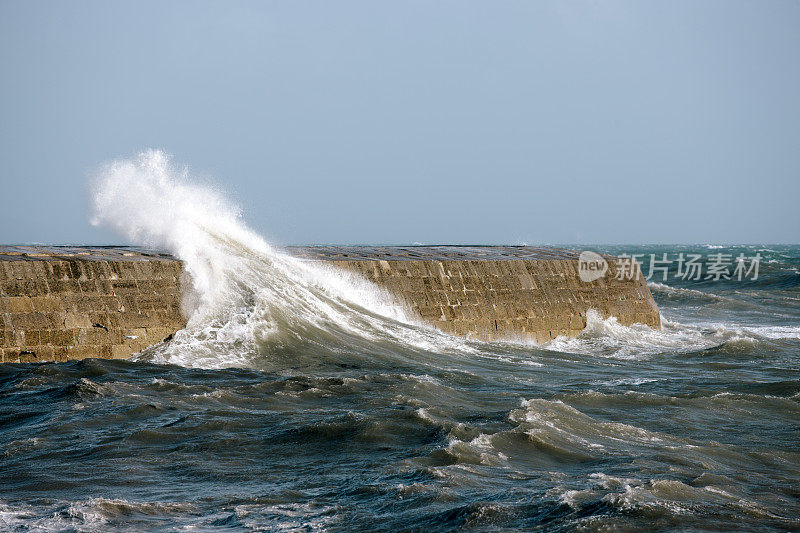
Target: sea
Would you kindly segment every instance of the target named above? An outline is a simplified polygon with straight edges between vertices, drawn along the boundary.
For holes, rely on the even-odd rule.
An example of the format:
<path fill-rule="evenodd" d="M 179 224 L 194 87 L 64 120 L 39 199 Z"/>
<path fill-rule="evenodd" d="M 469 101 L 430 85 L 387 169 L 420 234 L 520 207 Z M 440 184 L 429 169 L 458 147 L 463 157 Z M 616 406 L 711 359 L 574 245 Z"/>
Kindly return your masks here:
<path fill-rule="evenodd" d="M 560 338 L 541 344 L 523 341 L 485 342 L 448 336 L 420 324 L 371 284 L 289 257 L 247 227 L 239 210 L 216 188 L 198 184 L 158 151 L 116 162 L 104 169 L 92 200 L 93 222 L 118 230 L 127 241 L 168 250 L 187 263 L 187 326 L 170 340 L 124 360 L 89 359 L 62 363 L 0 364 L 0 531 L 800 531 L 800 245 L 576 245 L 563 247 L 636 257 L 662 315 L 661 331 L 641 325 L 621 326 L 615 318 L 590 313 L 587 327 L 576 339 Z"/>

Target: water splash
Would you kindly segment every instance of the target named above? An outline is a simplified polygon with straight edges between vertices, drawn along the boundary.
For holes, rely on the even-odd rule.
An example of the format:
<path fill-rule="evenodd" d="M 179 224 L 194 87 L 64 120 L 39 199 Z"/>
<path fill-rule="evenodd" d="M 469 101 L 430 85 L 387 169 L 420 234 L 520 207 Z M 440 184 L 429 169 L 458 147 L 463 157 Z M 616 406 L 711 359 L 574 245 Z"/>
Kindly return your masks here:
<path fill-rule="evenodd" d="M 184 282 L 184 309 L 189 324 L 171 342 L 145 351 L 142 359 L 199 367 L 264 366 L 264 361 L 282 359 L 296 363 L 303 357 L 335 357 L 342 352 L 395 360 L 406 357 L 427 359 L 425 364 L 446 365 L 441 355 L 505 357 L 496 349 L 517 354 L 509 359 L 524 364 L 541 348 L 553 351 L 619 358 L 638 358 L 666 352 L 702 350 L 743 339 L 749 341 L 760 336 L 723 327 L 690 327 L 664 318 L 663 332 L 641 325 L 623 326 L 613 317 L 604 318 L 590 311 L 586 329 L 575 339 L 559 338 L 542 345 L 525 342 L 484 343 L 448 336 L 420 323 L 385 291 L 362 277 L 325 264 L 304 262 L 279 252 L 241 220 L 241 210 L 214 187 L 197 183 L 187 167 L 176 166 L 165 152 L 150 149 L 131 159 L 116 160 L 102 168 L 94 184 L 92 224 L 109 226 L 134 244 L 165 249 L 184 261 L 187 278 Z M 707 298 L 720 298 L 700 292 L 655 285 L 656 291 Z"/>
<path fill-rule="evenodd" d="M 149 150 L 130 160 L 119 160 L 105 166 L 99 174 L 94 187 L 92 224 L 109 226 L 135 244 L 165 249 L 183 261 L 187 274 L 184 306 L 189 324 L 170 343 L 145 352 L 146 357 L 156 361 L 203 367 L 249 366 L 256 357 L 297 352 L 303 346 L 316 345 L 321 355 L 348 346 L 361 349 L 383 341 L 402 346 L 450 351 L 470 350 L 467 343 L 414 324 L 414 319 L 383 290 L 364 279 L 325 265 L 312 265 L 279 252 L 243 223 L 239 209 L 214 188 L 194 183 L 187 167 L 177 167 L 163 151 Z"/>
<path fill-rule="evenodd" d="M 231 254 L 233 250 L 269 257 L 272 251 L 269 245 L 241 221 L 239 208 L 230 202 L 217 190 L 191 182 L 188 168 L 175 166 L 168 155 L 158 150 L 147 150 L 131 160 L 117 160 L 105 166 L 99 174 L 93 188 L 91 224 L 108 226 L 132 242 L 144 246 L 165 249 L 184 261 L 197 294 L 206 304 L 218 298 L 225 287 L 225 275 L 231 271 Z"/>

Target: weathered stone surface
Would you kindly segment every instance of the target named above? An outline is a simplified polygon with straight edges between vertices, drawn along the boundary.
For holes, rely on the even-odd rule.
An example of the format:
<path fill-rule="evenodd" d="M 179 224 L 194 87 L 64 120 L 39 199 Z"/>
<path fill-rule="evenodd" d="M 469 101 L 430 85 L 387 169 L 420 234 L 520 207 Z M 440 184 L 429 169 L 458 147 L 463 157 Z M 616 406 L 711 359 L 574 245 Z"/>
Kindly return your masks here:
<path fill-rule="evenodd" d="M 184 326 L 185 320 L 180 314 L 180 292 L 178 281 L 182 269 L 180 262 L 167 255 L 142 250 L 114 247 L 93 248 L 63 247 L 0 247 L 0 360 L 4 362 L 61 361 L 91 357 L 124 358 L 164 339 L 168 334 Z M 150 283 L 163 283 L 165 271 L 171 273 L 168 286 L 158 290 Z M 137 298 L 143 298 L 147 305 L 135 306 Z"/>
<path fill-rule="evenodd" d="M 316 261 L 330 261 L 332 265 L 360 274 L 386 289 L 400 300 L 424 322 L 448 333 L 483 340 L 523 338 L 544 342 L 561 335 L 575 336 L 586 327 L 586 316 L 589 309 L 594 309 L 606 317 L 615 315 L 623 325 L 641 323 L 660 329 L 660 314 L 643 277 L 637 268 L 634 279 L 616 279 L 617 265 L 615 258 L 607 257 L 609 268 L 603 277 L 591 282 L 583 282 L 578 275 L 578 252 L 548 248 L 484 246 L 384 247 L 343 247 L 321 246 L 289 249 L 297 256 Z"/>
<path fill-rule="evenodd" d="M 623 325 L 642 323 L 659 329 L 661 316 L 639 271 L 634 279 L 615 279 L 616 259 L 608 257 L 609 269 L 603 277 L 587 283 L 578 277 L 576 252 L 549 248 L 484 246 L 368 247 L 317 246 L 287 248 L 288 253 L 307 261 L 321 261 L 363 276 L 387 290 L 422 322 L 450 334 L 485 340 L 524 338 L 544 342 L 560 335 L 575 336 L 586 326 L 586 312 L 593 308 L 605 316 L 616 316 Z M 0 246 L 0 362 L 59 361 L 89 357 L 124 358 L 160 341 L 186 324 L 180 311 L 182 263 L 168 255 L 151 251 L 118 247 L 83 248 L 71 247 Z"/>

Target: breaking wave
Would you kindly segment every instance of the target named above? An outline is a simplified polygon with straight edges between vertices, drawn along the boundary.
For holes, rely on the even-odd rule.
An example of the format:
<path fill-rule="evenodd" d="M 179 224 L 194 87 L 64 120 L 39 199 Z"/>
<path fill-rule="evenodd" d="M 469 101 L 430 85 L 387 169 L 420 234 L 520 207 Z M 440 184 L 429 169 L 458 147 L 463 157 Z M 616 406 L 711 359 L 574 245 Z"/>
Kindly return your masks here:
<path fill-rule="evenodd" d="M 419 357 L 424 352 L 455 355 L 478 354 L 534 365 L 531 358 L 498 354 L 487 343 L 466 340 L 443 334 L 419 322 L 384 290 L 361 277 L 326 264 L 300 261 L 275 249 L 242 221 L 240 209 L 213 186 L 198 184 L 186 167 L 177 167 L 163 151 L 149 150 L 132 159 L 117 160 L 105 166 L 97 176 L 92 201 L 92 224 L 111 227 L 133 243 L 166 250 L 185 262 L 186 273 L 183 308 L 189 323 L 171 341 L 146 350 L 137 357 L 145 360 L 208 368 L 239 366 L 263 367 L 312 352 L 318 357 L 334 357 L 341 352 L 370 354 L 373 358 Z M 499 343 L 514 353 L 527 348 L 628 359 L 640 358 L 666 352 L 689 352 L 769 338 L 798 338 L 797 327 L 736 328 L 724 323 L 690 326 L 664 317 L 662 331 L 642 325 L 622 326 L 615 317 L 604 317 L 590 310 L 585 330 L 576 338 L 561 337 L 538 346 L 528 341 Z M 652 283 L 648 284 L 662 304 L 693 302 L 725 305 L 735 300 L 708 292 Z"/>
<path fill-rule="evenodd" d="M 656 282 L 648 282 L 648 286 L 651 292 L 657 294 L 664 296 L 669 299 L 682 300 L 689 300 L 693 299 L 709 301 L 719 301 L 725 299 L 721 296 L 713 293 L 692 289 L 671 286 L 664 283 Z"/>
<path fill-rule="evenodd" d="M 281 253 L 243 223 L 239 209 L 214 188 L 193 183 L 187 168 L 177 168 L 162 151 L 150 150 L 131 160 L 118 160 L 102 168 L 94 188 L 92 224 L 110 226 L 135 244 L 164 249 L 184 261 L 188 279 L 184 280 L 184 310 L 189 323 L 168 343 L 146 351 L 143 357 L 154 361 L 211 368 L 257 364 L 253 353 L 262 358 L 290 353 L 311 342 L 323 353 L 349 346 L 362 347 L 382 342 L 399 343 L 405 346 L 451 352 L 470 349 L 467 343 L 418 326 L 403 308 L 395 304 L 383 290 L 366 280 L 324 265 L 312 265 Z"/>
<path fill-rule="evenodd" d="M 656 330 L 642 324 L 627 326 L 621 325 L 616 317 L 604 317 L 595 310 L 588 310 L 587 315 L 587 326 L 577 337 L 571 338 L 561 336 L 542 345 L 546 349 L 561 352 L 584 354 L 622 359 L 639 359 L 662 353 L 689 353 L 727 346 L 732 347 L 742 343 L 755 343 L 767 338 L 795 337 L 798 328 L 738 328 L 728 324 L 689 325 L 670 320 L 662 316 L 662 330 Z"/>

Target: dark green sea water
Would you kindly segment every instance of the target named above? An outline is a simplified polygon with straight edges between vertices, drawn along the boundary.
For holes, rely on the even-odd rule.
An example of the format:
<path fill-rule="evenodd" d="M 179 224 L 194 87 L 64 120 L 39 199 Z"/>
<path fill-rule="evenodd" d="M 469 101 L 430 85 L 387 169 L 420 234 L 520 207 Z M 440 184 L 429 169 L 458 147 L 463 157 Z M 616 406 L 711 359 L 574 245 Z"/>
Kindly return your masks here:
<path fill-rule="evenodd" d="M 758 280 L 681 280 L 670 270 L 668 279 L 649 284 L 665 320 L 662 332 L 595 319 L 577 340 L 560 339 L 543 346 L 462 341 L 382 316 L 367 291 L 344 290 L 329 278 L 292 278 L 290 265 L 241 249 L 241 261 L 229 267 L 183 333 L 132 360 L 0 365 L 0 529 L 15 531 L 266 530 L 284 531 L 353 530 L 494 530 L 589 531 L 644 530 L 783 531 L 800 529 L 800 246 L 599 247 L 608 253 L 641 253 L 646 274 L 649 254 L 762 254 Z"/>

